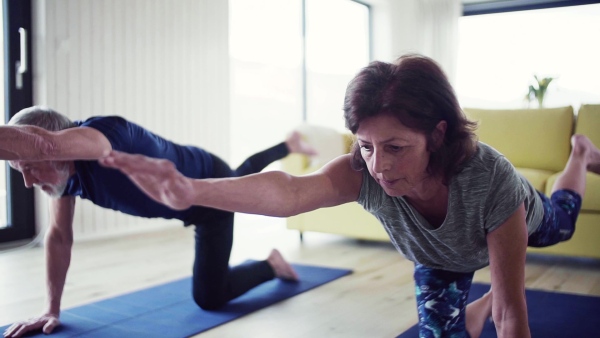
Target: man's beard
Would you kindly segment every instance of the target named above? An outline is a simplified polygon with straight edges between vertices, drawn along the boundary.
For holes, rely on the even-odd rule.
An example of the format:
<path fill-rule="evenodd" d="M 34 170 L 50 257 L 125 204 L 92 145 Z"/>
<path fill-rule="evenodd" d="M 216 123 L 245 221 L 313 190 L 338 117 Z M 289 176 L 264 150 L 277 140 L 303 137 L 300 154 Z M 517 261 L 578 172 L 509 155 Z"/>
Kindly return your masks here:
<path fill-rule="evenodd" d="M 50 184 L 46 184 L 38 185 L 38 187 L 46 193 L 49 197 L 54 198 L 58 198 L 62 197 L 67 185 L 69 177 L 69 172 L 70 171 L 66 170 L 59 171 L 61 178 L 59 183 L 54 185 Z"/>
<path fill-rule="evenodd" d="M 50 191 L 44 191 L 52 198 L 58 198 L 62 197 L 67 185 L 66 181 L 58 185 L 48 185 L 46 186 L 50 188 Z"/>
<path fill-rule="evenodd" d="M 62 197 L 67 185 L 67 181 L 64 181 L 64 182 L 58 185 L 49 185 L 51 184 L 38 185 L 38 189 L 39 188 L 46 193 L 49 197 L 54 198 L 58 198 Z"/>

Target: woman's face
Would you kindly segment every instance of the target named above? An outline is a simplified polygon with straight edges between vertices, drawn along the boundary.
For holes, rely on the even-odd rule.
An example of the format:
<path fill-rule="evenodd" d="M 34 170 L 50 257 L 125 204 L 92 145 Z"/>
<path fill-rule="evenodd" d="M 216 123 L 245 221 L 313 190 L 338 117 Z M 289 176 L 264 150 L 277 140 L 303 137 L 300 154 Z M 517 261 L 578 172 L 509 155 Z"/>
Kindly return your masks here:
<path fill-rule="evenodd" d="M 371 175 L 389 196 L 417 196 L 423 187 L 422 183 L 429 176 L 426 171 L 429 161 L 430 153 L 427 149 L 427 140 L 424 134 L 410 129 L 403 125 L 398 119 L 385 114 L 369 118 L 361 122 L 356 134 L 362 157 L 364 160 Z"/>

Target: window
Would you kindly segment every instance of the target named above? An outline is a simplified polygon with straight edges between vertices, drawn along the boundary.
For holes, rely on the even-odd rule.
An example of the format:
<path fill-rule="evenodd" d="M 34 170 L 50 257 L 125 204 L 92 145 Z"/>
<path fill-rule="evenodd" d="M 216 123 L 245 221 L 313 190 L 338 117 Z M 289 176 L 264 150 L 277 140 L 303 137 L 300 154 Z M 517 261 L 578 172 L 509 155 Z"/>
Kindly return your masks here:
<path fill-rule="evenodd" d="M 252 0 L 230 0 L 231 111 L 232 164 L 239 163 L 253 152 L 273 144 L 274 139 L 283 140 L 287 132 L 302 121 L 302 0 Z"/>
<path fill-rule="evenodd" d="M 343 130 L 342 105 L 347 82 L 369 61 L 369 8 L 357 2 L 348 0 L 230 0 L 231 110 L 232 149 L 231 164 L 239 163 L 251 153 L 274 144 L 274 140 L 283 140 L 287 133 L 304 121 Z"/>
<path fill-rule="evenodd" d="M 343 0 L 306 0 L 306 119 L 309 123 L 331 127 L 341 130 L 345 129 L 342 110 L 344 96 L 347 85 L 360 69 L 366 66 L 370 60 L 369 35 L 369 10 L 367 6 L 353 1 Z"/>
<path fill-rule="evenodd" d="M 489 108 L 510 108 L 537 107 L 537 103 L 524 100 L 530 84 L 534 84 L 534 76 L 557 78 L 549 85 L 544 104 L 547 107 L 572 105 L 576 110 L 582 103 L 600 103 L 600 68 L 597 63 L 600 58 L 600 47 L 595 41 L 600 34 L 600 4 L 585 5 L 482 15 L 464 16 L 459 21 L 460 38 L 456 89 L 462 106 Z"/>

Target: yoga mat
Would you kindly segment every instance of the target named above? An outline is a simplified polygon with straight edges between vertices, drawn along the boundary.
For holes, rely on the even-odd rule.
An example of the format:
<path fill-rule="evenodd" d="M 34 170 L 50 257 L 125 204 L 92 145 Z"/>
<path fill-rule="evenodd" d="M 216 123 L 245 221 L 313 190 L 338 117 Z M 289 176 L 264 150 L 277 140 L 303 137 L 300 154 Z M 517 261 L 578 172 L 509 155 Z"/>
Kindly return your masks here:
<path fill-rule="evenodd" d="M 204 311 L 194 303 L 191 293 L 191 277 L 178 280 L 169 283 L 62 311 L 61 316 L 62 325 L 56 328 L 50 336 L 45 335 L 39 331 L 26 337 L 60 338 L 65 337 L 107 338 L 140 337 L 165 337 L 174 338 L 191 336 L 236 319 L 247 314 L 327 283 L 351 273 L 351 270 L 292 264 L 300 278 L 300 282 L 286 282 L 276 279 L 264 283 L 235 299 L 219 310 L 213 311 Z M 9 326 L 0 328 L 0 335 Z"/>
<path fill-rule="evenodd" d="M 526 290 L 529 325 L 532 338 L 560 338 L 583 337 L 600 337 L 600 322 L 595 318 L 600 312 L 600 297 L 594 296 L 588 296 L 537 290 Z M 477 299 L 490 289 L 488 284 L 473 283 L 469 296 L 469 302 Z M 497 337 L 494 324 L 487 321 L 480 338 L 493 338 Z M 418 326 L 415 325 L 396 338 L 413 338 L 418 337 Z"/>

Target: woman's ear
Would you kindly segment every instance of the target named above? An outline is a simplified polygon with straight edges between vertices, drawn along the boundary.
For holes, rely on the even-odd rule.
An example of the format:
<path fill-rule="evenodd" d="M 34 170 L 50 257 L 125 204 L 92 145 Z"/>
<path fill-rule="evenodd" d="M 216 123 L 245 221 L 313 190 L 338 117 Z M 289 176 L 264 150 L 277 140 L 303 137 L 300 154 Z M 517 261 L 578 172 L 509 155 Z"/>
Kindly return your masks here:
<path fill-rule="evenodd" d="M 444 142 L 445 134 L 447 127 L 447 122 L 444 120 L 440 120 L 442 121 L 439 121 L 432 133 L 432 138 L 434 146 L 436 150 L 440 148 Z"/>

